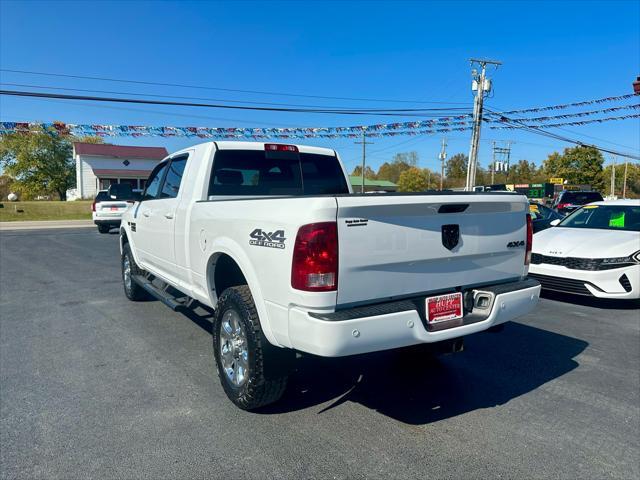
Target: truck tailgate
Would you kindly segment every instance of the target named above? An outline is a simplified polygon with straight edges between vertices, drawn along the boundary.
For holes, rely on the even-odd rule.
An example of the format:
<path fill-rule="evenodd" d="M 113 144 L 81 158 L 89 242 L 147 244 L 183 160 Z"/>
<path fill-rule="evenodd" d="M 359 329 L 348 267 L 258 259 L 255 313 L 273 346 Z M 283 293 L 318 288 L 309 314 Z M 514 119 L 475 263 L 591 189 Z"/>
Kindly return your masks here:
<path fill-rule="evenodd" d="M 430 195 L 373 195 L 336 197 L 339 247 L 338 305 L 377 301 L 426 292 L 451 290 L 460 287 L 493 283 L 521 277 L 525 273 L 524 260 L 525 255 L 527 202 L 525 196 L 506 194 Z"/>

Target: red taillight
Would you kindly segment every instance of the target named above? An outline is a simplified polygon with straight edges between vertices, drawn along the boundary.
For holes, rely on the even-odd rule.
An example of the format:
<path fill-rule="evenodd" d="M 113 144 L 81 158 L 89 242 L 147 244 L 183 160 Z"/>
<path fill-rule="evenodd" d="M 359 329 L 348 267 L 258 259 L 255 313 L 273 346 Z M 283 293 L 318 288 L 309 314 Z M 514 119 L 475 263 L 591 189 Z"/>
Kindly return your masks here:
<path fill-rule="evenodd" d="M 96 203 L 97 202 L 93 201 L 91 207 L 91 208 L 94 213 L 96 210 Z"/>
<path fill-rule="evenodd" d="M 529 265 L 531 260 L 532 251 L 533 231 L 533 226 L 531 214 L 527 214 L 527 219 L 526 221 L 527 225 L 526 240 L 525 261 L 525 265 Z"/>
<path fill-rule="evenodd" d="M 279 151 L 298 152 L 298 150 L 297 146 L 293 145 L 279 144 L 265 144 L 265 151 Z"/>
<path fill-rule="evenodd" d="M 325 222 L 305 225 L 298 230 L 294 247 L 292 264 L 291 283 L 293 288 L 306 291 L 333 291 L 337 289 L 338 279 L 338 239 L 336 222 Z"/>
<path fill-rule="evenodd" d="M 572 204 L 568 203 L 559 203 L 557 206 L 558 209 L 563 209 L 568 207 Z"/>

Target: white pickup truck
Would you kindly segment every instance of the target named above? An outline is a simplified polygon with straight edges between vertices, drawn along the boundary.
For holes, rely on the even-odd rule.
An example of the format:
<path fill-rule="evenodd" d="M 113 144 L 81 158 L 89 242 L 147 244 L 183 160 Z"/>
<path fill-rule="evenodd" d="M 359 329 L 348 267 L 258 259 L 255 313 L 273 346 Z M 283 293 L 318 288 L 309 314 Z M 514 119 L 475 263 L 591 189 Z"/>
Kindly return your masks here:
<path fill-rule="evenodd" d="M 538 302 L 540 283 L 526 278 L 533 234 L 526 197 L 515 193 L 433 192 L 414 194 L 352 194 L 344 168 L 335 150 L 315 147 L 247 142 L 209 142 L 179 151 L 161 162 L 152 172 L 141 200 L 123 214 L 121 229 L 122 273 L 126 297 L 137 301 L 150 294 L 175 309 L 185 308 L 195 300 L 214 309 L 213 348 L 220 382 L 229 398 L 241 409 L 254 409 L 280 399 L 297 350 L 321 356 L 336 357 L 437 342 L 458 351 L 463 336 L 491 328 L 530 312 Z"/>

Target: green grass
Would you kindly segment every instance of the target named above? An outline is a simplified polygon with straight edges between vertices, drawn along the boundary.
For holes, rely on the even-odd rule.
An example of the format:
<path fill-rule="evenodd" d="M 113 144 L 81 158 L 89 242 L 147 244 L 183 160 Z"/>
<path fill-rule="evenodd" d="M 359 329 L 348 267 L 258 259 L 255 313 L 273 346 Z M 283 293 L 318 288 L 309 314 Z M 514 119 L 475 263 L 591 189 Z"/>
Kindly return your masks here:
<path fill-rule="evenodd" d="M 49 220 L 91 220 L 91 201 L 74 201 L 70 202 L 58 201 L 26 201 L 14 202 L 2 201 L 3 208 L 0 208 L 0 221 L 26 221 Z"/>

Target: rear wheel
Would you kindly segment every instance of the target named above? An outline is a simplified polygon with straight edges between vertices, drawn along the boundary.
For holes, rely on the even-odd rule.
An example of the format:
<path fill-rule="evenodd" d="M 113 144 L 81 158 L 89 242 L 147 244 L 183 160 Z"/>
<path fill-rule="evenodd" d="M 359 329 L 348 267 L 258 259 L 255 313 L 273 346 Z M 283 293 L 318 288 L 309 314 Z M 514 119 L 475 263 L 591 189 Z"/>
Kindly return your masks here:
<path fill-rule="evenodd" d="M 129 300 L 136 301 L 144 300 L 148 298 L 147 292 L 133 280 L 133 275 L 141 275 L 145 272 L 137 266 L 133 257 L 129 244 L 127 242 L 124 246 L 121 260 L 122 266 L 122 274 L 124 290 L 125 294 Z"/>
<path fill-rule="evenodd" d="M 109 225 L 105 225 L 99 224 L 97 225 L 99 233 L 104 234 L 109 233 L 110 230 L 110 226 Z"/>
<path fill-rule="evenodd" d="M 262 332 L 256 308 L 248 286 L 244 285 L 226 289 L 220 297 L 214 316 L 213 325 L 213 347 L 218 375 L 226 395 L 235 405 L 244 410 L 252 410 L 274 402 L 280 399 L 285 390 L 288 376 L 295 354 L 293 350 L 276 347 L 270 344 Z"/>

